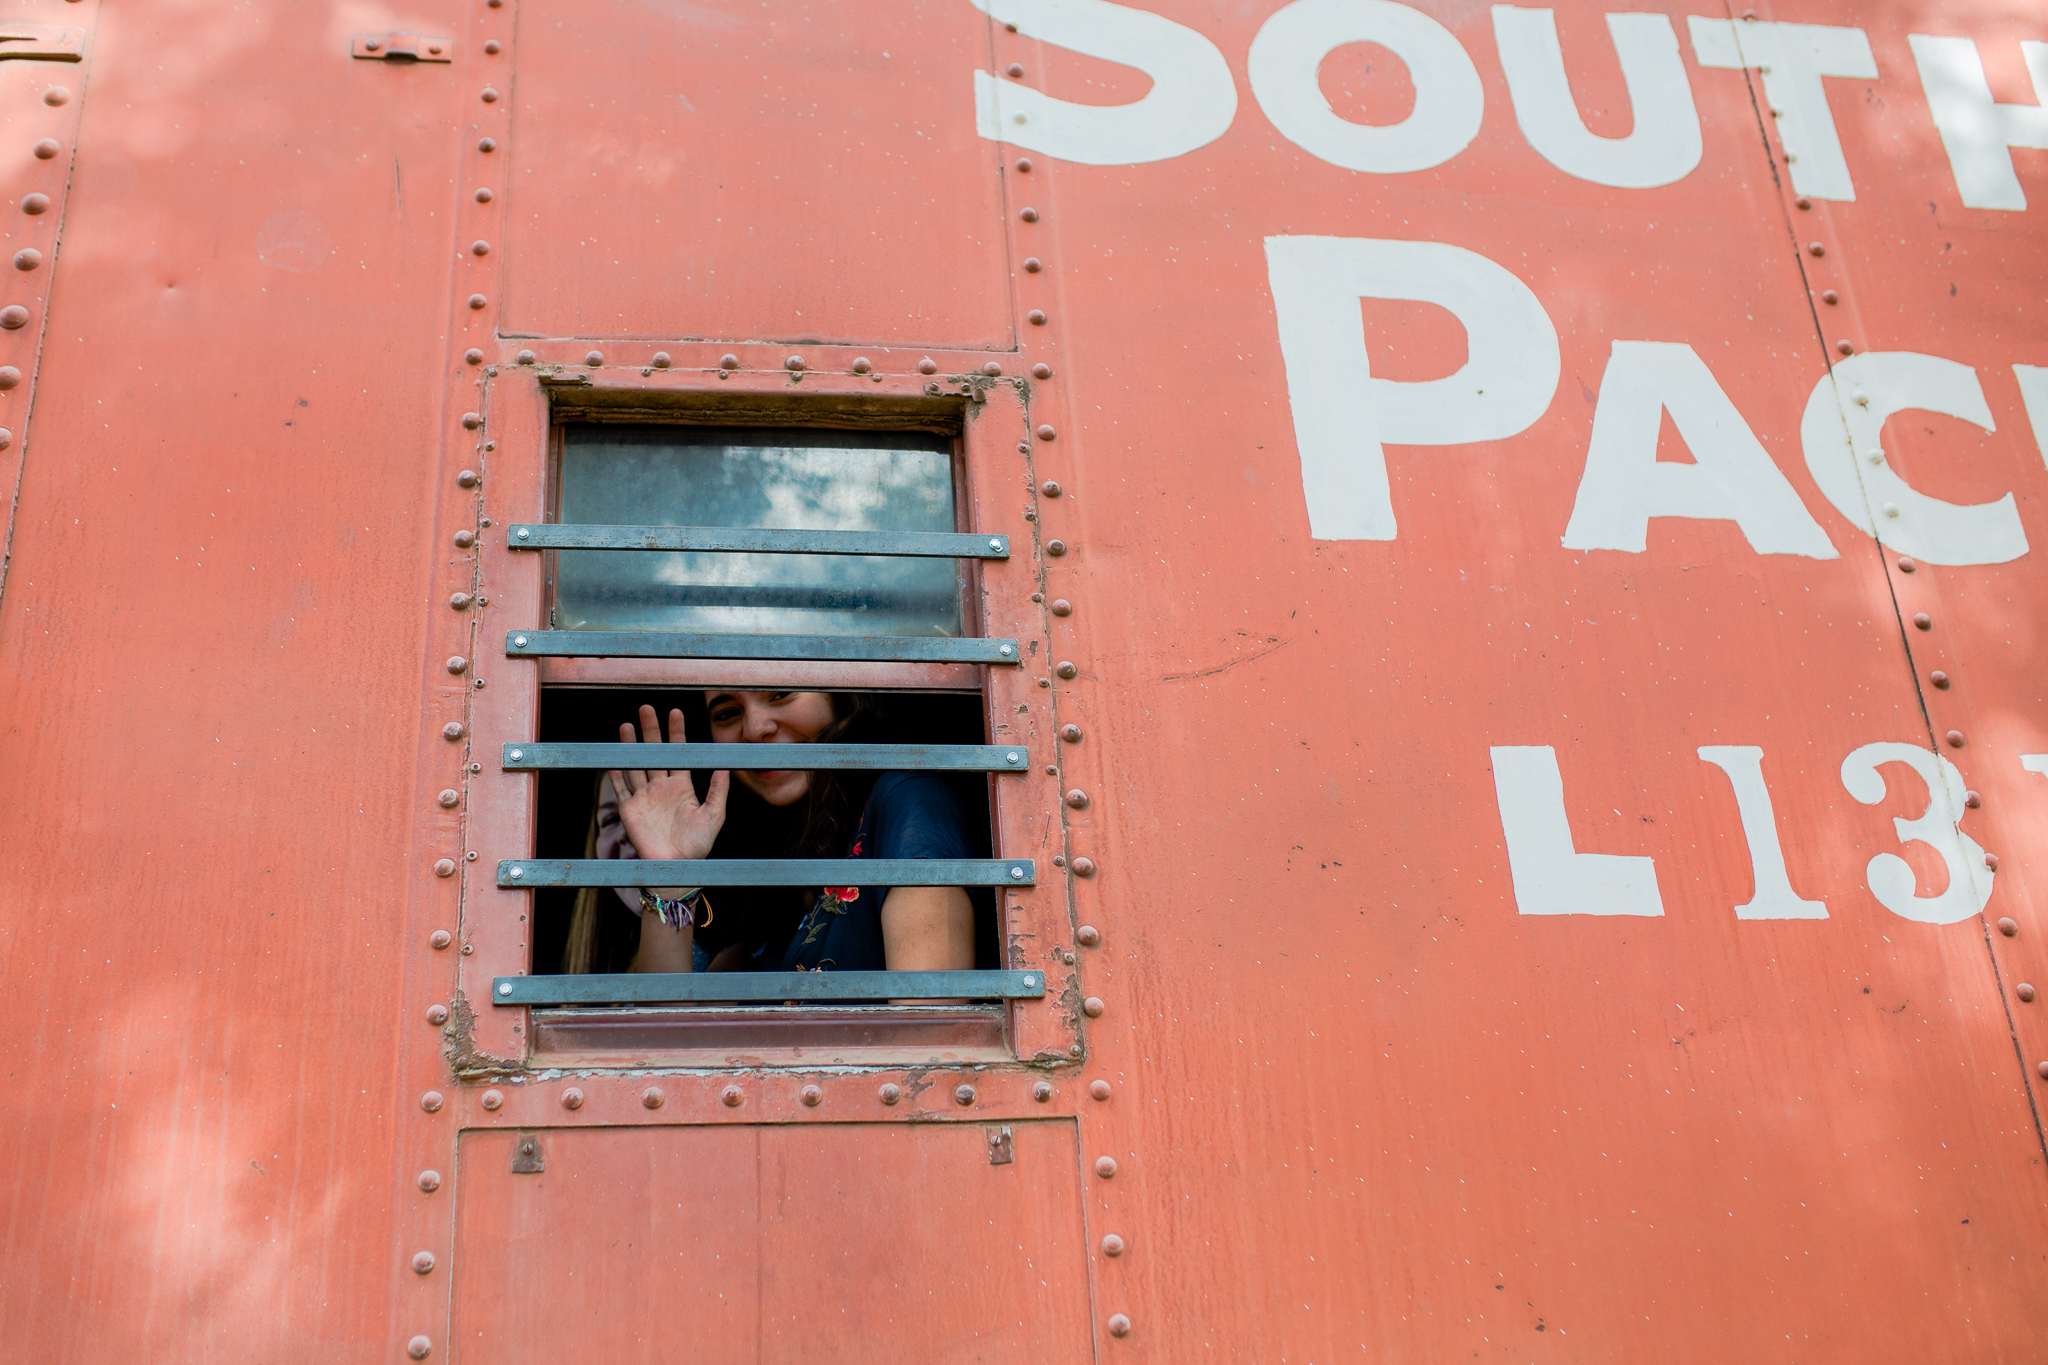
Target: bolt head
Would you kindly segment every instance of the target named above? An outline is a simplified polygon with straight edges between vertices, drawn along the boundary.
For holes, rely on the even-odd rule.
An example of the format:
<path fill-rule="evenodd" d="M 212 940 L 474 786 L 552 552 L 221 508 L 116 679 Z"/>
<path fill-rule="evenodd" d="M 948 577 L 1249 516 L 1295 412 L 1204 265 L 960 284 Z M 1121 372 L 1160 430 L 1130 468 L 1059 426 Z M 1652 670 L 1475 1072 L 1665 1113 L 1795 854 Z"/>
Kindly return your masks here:
<path fill-rule="evenodd" d="M 662 1091 L 657 1087 L 650 1087 L 643 1091 L 641 1102 L 645 1108 L 652 1110 L 660 1108 L 666 1100 Z"/>
<path fill-rule="evenodd" d="M 1096 1018 L 1101 1016 L 1105 1008 L 1104 1002 L 1100 998 L 1091 996 L 1083 1001 L 1083 1011 L 1089 1018 Z"/>
<path fill-rule="evenodd" d="M 508 878 L 512 880 L 518 880 L 523 879 L 524 868 L 519 866 L 514 866 L 507 871 Z"/>
<path fill-rule="evenodd" d="M 1025 873 L 1023 868 L 1018 866 L 1012 866 L 1009 870 L 1009 874 L 1012 879 L 1021 881 L 1024 877 Z"/>
<path fill-rule="evenodd" d="M 513 989 L 511 983 L 499 983 L 497 987 L 497 993 L 502 997 L 509 997 L 512 993 Z"/>
<path fill-rule="evenodd" d="M 1097 1158 L 1094 1164 L 1094 1169 L 1097 1176 L 1104 1179 L 1112 1178 L 1117 1172 L 1118 1164 L 1112 1157 L 1105 1155 Z"/>
<path fill-rule="evenodd" d="M 584 1102 L 584 1094 L 579 1088 L 571 1087 L 564 1090 L 560 1097 L 560 1102 L 563 1108 L 570 1110 L 580 1109 Z"/>
<path fill-rule="evenodd" d="M 1105 1256 L 1114 1258 L 1120 1256 L 1126 1247 L 1122 1237 L 1112 1233 L 1104 1236 L 1101 1242 L 1101 1250 Z"/>
<path fill-rule="evenodd" d="M 430 945 L 437 950 L 443 950 L 450 946 L 453 940 L 450 932 L 444 929 L 436 929 L 430 936 Z"/>
<path fill-rule="evenodd" d="M 968 1084 L 961 1084 L 955 1089 L 954 1096 L 957 1103 L 963 1106 L 971 1106 L 978 1096 L 975 1087 Z"/>
<path fill-rule="evenodd" d="M 878 1097 L 884 1105 L 893 1106 L 899 1103 L 901 1096 L 901 1090 L 899 1086 L 893 1083 L 886 1083 L 879 1088 Z"/>
<path fill-rule="evenodd" d="M 1048 1102 L 1053 1096 L 1054 1088 L 1048 1081 L 1040 1080 L 1033 1085 L 1032 1096 L 1035 1101 L 1042 1103 Z"/>
<path fill-rule="evenodd" d="M 1058 539 L 1054 539 L 1047 542 L 1046 547 L 1046 554 L 1051 557 L 1060 557 L 1066 553 L 1067 547 L 1063 541 Z"/>
<path fill-rule="evenodd" d="M 431 1355 L 432 1347 L 430 1339 L 423 1335 L 412 1337 L 407 1346 L 407 1355 L 414 1360 L 425 1360 Z"/>
<path fill-rule="evenodd" d="M 738 1086 L 726 1086 L 721 1094 L 721 1100 L 728 1107 L 739 1107 L 744 1101 L 744 1093 Z"/>
<path fill-rule="evenodd" d="M 799 1098 L 806 1107 L 817 1107 L 822 1101 L 823 1093 L 820 1087 L 816 1085 L 806 1085 L 800 1092 Z"/>
<path fill-rule="evenodd" d="M 2022 982 L 2016 988 L 2016 994 L 2019 1000 L 2025 1003 L 2032 1003 L 2036 998 L 2036 990 L 2031 984 Z"/>
<path fill-rule="evenodd" d="M 437 1003 L 428 1008 L 425 1014 L 426 1021 L 431 1025 L 438 1026 L 445 1024 L 449 1016 L 449 1011 L 445 1005 Z"/>
<path fill-rule="evenodd" d="M 1097 1101 L 1106 1101 L 1111 1097 L 1112 1089 L 1110 1083 L 1105 1080 L 1097 1079 L 1091 1083 L 1089 1088 L 1091 1097 Z"/>
<path fill-rule="evenodd" d="M 494 1112 L 502 1107 L 504 1100 L 502 1092 L 496 1089 L 491 1089 L 484 1092 L 480 1099 L 480 1103 L 485 1110 Z M 500 986 L 501 993 L 509 993 L 509 987 Z"/>

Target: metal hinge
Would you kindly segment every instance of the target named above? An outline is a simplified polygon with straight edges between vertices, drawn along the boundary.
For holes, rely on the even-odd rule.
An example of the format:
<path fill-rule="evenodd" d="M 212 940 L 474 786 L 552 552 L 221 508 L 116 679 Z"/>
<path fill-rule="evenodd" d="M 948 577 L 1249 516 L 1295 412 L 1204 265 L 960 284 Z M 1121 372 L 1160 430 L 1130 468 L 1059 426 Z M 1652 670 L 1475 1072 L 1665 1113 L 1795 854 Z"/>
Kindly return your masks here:
<path fill-rule="evenodd" d="M 1015 1160 L 1012 1139 L 1012 1131 L 1009 1125 L 985 1130 L 989 1148 L 989 1164 L 994 1165 L 1010 1164 Z"/>
<path fill-rule="evenodd" d="M 0 25 L 0 61 L 9 59 L 78 62 L 82 59 L 83 30 L 78 28 L 41 24 L 8 23 Z"/>
<path fill-rule="evenodd" d="M 352 41 L 352 56 L 359 59 L 432 62 L 448 63 L 452 60 L 453 39 L 442 37 L 424 37 L 410 32 L 394 31 L 383 33 L 358 33 Z"/>
<path fill-rule="evenodd" d="M 546 1168 L 545 1158 L 540 1146 L 537 1132 L 523 1129 L 518 1135 L 511 1164 L 511 1174 L 542 1174 Z"/>

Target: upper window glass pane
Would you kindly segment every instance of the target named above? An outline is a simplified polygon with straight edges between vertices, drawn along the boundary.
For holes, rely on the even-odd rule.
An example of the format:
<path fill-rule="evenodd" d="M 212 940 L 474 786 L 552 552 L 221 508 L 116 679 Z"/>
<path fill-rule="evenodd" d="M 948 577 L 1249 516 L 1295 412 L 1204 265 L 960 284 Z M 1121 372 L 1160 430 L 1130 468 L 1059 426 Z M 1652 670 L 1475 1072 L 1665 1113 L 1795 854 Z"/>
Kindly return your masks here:
<path fill-rule="evenodd" d="M 921 433 L 590 425 L 564 428 L 558 519 L 564 524 L 688 526 L 891 532 L 950 532 L 956 529 L 950 439 Z M 567 550 L 559 552 L 554 615 L 557 628 L 741 633 L 957 636 L 961 633 L 960 569 L 956 560 L 781 554 Z"/>

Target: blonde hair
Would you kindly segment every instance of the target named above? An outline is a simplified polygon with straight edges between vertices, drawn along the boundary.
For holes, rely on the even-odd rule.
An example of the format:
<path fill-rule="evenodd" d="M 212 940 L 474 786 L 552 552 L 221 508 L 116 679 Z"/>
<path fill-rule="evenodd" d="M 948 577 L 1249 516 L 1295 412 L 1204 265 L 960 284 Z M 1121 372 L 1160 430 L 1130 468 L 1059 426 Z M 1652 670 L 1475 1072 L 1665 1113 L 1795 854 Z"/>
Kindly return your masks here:
<path fill-rule="evenodd" d="M 591 972 L 598 934 L 600 896 L 606 893 L 607 888 L 585 887 L 577 890 L 560 967 L 562 974 L 587 974 Z M 604 777 L 600 774 L 593 786 L 591 812 L 582 857 L 587 860 L 596 858 L 598 823 Z"/>

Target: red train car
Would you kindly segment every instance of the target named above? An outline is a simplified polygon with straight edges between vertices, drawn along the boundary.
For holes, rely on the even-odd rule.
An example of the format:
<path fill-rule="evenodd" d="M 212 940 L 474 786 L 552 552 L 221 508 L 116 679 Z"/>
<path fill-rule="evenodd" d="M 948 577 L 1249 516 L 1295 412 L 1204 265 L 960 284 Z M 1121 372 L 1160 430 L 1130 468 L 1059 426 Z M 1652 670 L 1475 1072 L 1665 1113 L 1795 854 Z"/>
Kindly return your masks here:
<path fill-rule="evenodd" d="M 2010 0 L 1533 8 L 1458 0 L 924 0 L 920 3 L 444 0 L 227 7 L 18 0 L 0 26 L 0 172 L 11 274 L 0 307 L 0 481 L 10 493 L 0 611 L 0 962 L 9 991 L 0 1357 L 28 1361 L 1609 1361 L 2034 1361 L 2044 1329 L 2048 743 L 2038 539 L 2048 545 L 2048 23 Z M 669 848 L 646 915 L 603 797 L 637 761 L 678 773 L 630 812 L 692 808 L 737 772 L 728 844 Z M 794 778 L 732 750 L 620 751 L 641 704 L 684 716 L 691 744 L 812 740 Z M 951 812 L 943 847 L 881 833 L 884 783 Z M 792 919 L 882 927 L 853 957 L 800 953 Z M 838 824 L 774 826 L 780 781 Z M 804 726 L 749 730 L 752 705 L 813 707 Z"/>

